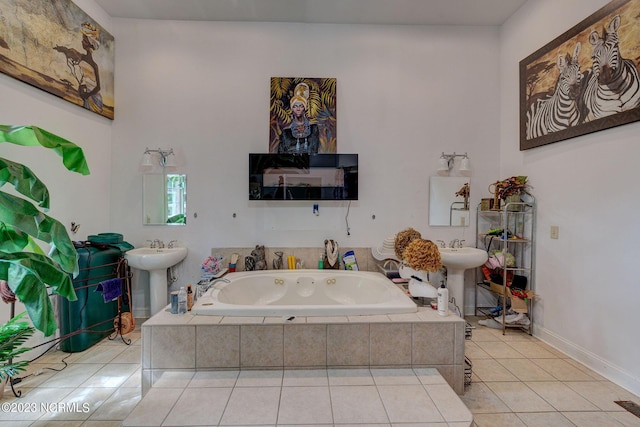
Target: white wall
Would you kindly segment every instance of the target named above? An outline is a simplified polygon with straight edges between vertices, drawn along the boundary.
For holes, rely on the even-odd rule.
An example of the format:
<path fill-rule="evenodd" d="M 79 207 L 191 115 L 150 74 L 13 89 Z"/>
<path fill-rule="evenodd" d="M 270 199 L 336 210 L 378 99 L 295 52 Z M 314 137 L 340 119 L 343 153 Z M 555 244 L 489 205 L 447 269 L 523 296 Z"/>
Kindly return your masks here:
<path fill-rule="evenodd" d="M 46 184 L 50 192 L 51 204 L 49 215 L 57 219 L 66 226 L 72 240 L 85 240 L 88 235 L 110 230 L 109 210 L 110 179 L 112 168 L 111 161 L 112 121 L 10 77 L 0 73 L 0 98 L 2 102 L 0 123 L 10 125 L 35 125 L 67 139 L 79 145 L 83 150 L 91 172 L 87 177 L 64 169 L 61 158 L 51 150 L 37 147 L 21 147 L 6 143 L 0 144 L 0 156 L 25 164 Z M 77 0 L 77 5 L 99 22 L 110 32 L 111 18 L 90 0 L 83 1 Z M 10 305 L 0 304 L 0 322 L 9 319 Z M 71 234 L 69 227 L 72 221 L 82 225 L 76 235 Z M 16 313 L 24 312 L 24 306 L 20 303 L 16 307 Z M 34 338 L 34 343 L 45 339 L 39 333 Z"/>
<path fill-rule="evenodd" d="M 177 239 L 190 250 L 187 260 L 178 270 L 179 280 L 174 286 L 198 280 L 200 264 L 213 247 L 266 245 L 321 247 L 325 238 L 335 238 L 342 248 L 380 245 L 384 238 L 410 226 L 420 230 L 427 239 L 463 238 L 473 245 L 473 228 L 428 228 L 428 179 L 435 174 L 440 152 L 468 152 L 473 165 L 472 206 L 479 201 L 480 190 L 498 177 L 498 29 L 490 28 L 393 26 L 361 26 L 267 23 L 163 22 L 116 19 L 116 119 L 113 126 L 112 225 L 136 245 L 146 245 L 145 239 Z M 248 152 L 268 152 L 269 130 L 269 83 L 272 76 L 336 77 L 337 81 L 337 140 L 339 153 L 359 153 L 359 200 L 349 207 L 350 236 L 346 236 L 347 203 L 320 202 L 320 217 L 312 215 L 312 203 L 248 202 Z M 143 226 L 141 211 L 141 174 L 139 166 L 144 148 L 173 147 L 188 177 L 188 222 L 186 227 Z M 140 274 L 138 291 L 144 287 L 146 278 Z"/>
<path fill-rule="evenodd" d="M 640 293 L 640 282 L 636 271 L 640 228 L 637 219 L 640 201 L 636 175 L 640 149 L 638 142 L 640 123 L 635 123 L 583 136 L 522 152 L 518 151 L 519 130 L 518 107 L 518 62 L 606 4 L 607 0 L 538 0 L 528 2 L 503 26 L 501 36 L 501 176 L 523 174 L 529 176 L 538 202 L 538 214 L 536 287 L 539 294 L 536 305 L 536 334 L 611 379 L 640 395 L 640 343 L 635 320 Z M 559 225 L 559 240 L 550 240 L 550 225 Z"/>

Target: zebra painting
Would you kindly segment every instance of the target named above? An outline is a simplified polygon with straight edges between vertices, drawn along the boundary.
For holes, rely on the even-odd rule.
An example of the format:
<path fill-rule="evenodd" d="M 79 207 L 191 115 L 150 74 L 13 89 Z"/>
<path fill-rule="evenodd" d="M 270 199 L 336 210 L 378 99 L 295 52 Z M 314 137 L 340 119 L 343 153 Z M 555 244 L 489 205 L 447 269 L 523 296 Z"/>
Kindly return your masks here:
<path fill-rule="evenodd" d="M 572 56 L 566 53 L 566 56 L 559 55 L 556 63 L 559 70 L 559 75 L 555 85 L 554 92 L 546 98 L 535 100 L 527 111 L 526 126 L 526 139 L 536 138 L 549 133 L 559 131 L 578 124 L 580 120 L 580 110 L 579 106 L 581 91 L 582 76 L 578 59 L 581 49 L 581 43 L 577 42 Z"/>
<path fill-rule="evenodd" d="M 586 79 L 586 86 L 584 94 L 585 120 L 590 121 L 635 108 L 640 106 L 640 79 L 636 65 L 630 59 L 624 59 L 621 55 L 619 46 L 618 31 L 621 21 L 620 15 L 616 15 L 603 30 L 602 38 L 597 31 L 590 32 L 589 41 L 593 48 L 592 58 L 593 64 L 589 75 Z"/>

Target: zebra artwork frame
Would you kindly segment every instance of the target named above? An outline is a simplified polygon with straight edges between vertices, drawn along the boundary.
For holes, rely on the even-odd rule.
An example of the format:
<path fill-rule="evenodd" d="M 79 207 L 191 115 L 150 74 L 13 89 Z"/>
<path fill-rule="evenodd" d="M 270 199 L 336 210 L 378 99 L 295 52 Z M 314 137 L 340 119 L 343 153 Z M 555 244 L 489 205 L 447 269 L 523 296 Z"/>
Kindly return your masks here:
<path fill-rule="evenodd" d="M 520 150 L 522 151 L 640 120 L 640 0 L 614 0 L 597 11 L 520 62 Z"/>

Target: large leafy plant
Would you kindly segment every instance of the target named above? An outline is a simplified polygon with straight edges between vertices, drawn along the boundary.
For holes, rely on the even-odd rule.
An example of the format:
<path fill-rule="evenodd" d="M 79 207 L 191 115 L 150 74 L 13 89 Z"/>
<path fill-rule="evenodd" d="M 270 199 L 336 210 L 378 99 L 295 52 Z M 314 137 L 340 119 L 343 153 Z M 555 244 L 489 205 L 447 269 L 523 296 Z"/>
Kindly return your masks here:
<path fill-rule="evenodd" d="M 73 286 L 71 277 L 78 274 L 78 254 L 64 226 L 57 220 L 45 214 L 49 208 L 49 193 L 44 183 L 26 166 L 0 157 L 0 187 L 10 183 L 18 193 L 35 202 L 37 207 L 27 199 L 0 190 L 0 280 L 5 280 L 18 299 L 23 303 L 34 326 L 48 336 L 54 333 L 57 327 L 47 287 L 51 288 L 53 292 L 73 301 L 77 299 Z M 24 146 L 39 146 L 53 150 L 62 157 L 63 164 L 68 170 L 85 175 L 90 173 L 81 148 L 67 140 L 34 126 L 14 126 L 0 125 L 0 142 L 6 142 Z M 47 255 L 36 240 L 46 243 L 50 248 Z"/>

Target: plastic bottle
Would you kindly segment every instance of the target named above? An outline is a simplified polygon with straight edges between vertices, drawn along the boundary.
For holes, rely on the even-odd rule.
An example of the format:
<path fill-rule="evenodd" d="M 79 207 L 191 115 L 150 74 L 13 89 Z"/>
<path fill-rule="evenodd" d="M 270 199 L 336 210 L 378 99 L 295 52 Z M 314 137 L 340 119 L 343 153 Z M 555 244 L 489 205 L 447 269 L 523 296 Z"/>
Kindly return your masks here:
<path fill-rule="evenodd" d="M 449 312 L 448 301 L 449 299 L 448 290 L 445 286 L 444 282 L 443 282 L 437 292 L 437 302 L 438 314 L 442 316 L 448 316 Z"/>
<path fill-rule="evenodd" d="M 187 295 L 186 291 L 184 287 L 181 287 L 181 288 L 178 294 L 178 315 L 181 315 L 186 314 L 187 310 Z"/>
<path fill-rule="evenodd" d="M 190 285 L 189 283 L 187 286 L 187 310 L 190 311 L 191 311 L 192 308 L 194 303 L 194 296 L 191 283 Z"/>
<path fill-rule="evenodd" d="M 321 251 L 320 254 L 318 262 L 318 269 L 322 270 L 323 268 L 324 270 L 324 255 Z"/>

